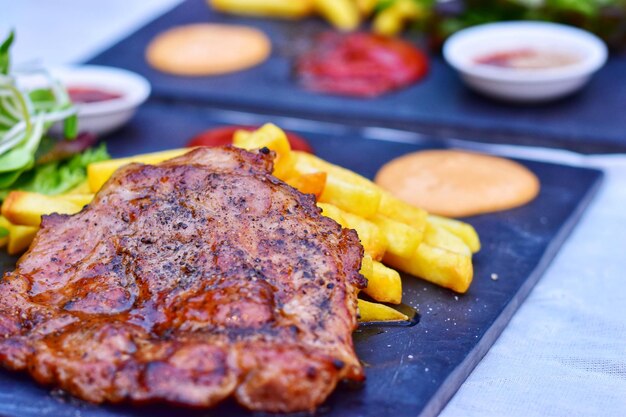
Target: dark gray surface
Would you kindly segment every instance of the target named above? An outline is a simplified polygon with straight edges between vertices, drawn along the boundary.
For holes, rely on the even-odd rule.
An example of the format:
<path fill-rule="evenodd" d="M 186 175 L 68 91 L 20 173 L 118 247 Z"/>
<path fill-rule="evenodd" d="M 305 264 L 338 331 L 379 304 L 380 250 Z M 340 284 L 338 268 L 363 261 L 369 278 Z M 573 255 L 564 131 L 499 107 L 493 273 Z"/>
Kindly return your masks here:
<path fill-rule="evenodd" d="M 475 258 L 475 278 L 469 293 L 457 296 L 452 292 L 407 276 L 403 277 L 404 302 L 421 310 L 421 323 L 411 327 L 370 326 L 359 329 L 354 335 L 358 356 L 366 365 L 367 382 L 361 387 L 341 386 L 318 413 L 324 416 L 431 416 L 437 414 L 488 350 L 546 268 L 592 198 L 602 176 L 599 171 L 542 163 L 521 161 L 539 176 L 543 187 L 538 198 L 527 206 L 505 212 L 469 218 L 482 237 L 483 249 Z M 63 396 L 38 386 L 25 375 L 0 371 L 0 415 L 15 417 L 48 416 L 189 416 L 250 415 L 230 402 L 211 411 L 199 412 L 162 406 L 133 407 L 129 406 L 92 406 Z M 176 109 L 152 103 L 144 107 L 131 124 L 108 140 L 112 154 L 118 156 L 182 146 L 191 136 L 218 123 L 216 117 L 223 116 L 192 107 Z M 416 150 L 441 146 L 441 142 L 415 138 L 416 143 L 397 143 L 363 138 L 360 131 L 338 126 L 318 127 L 317 133 L 303 132 L 320 156 L 371 177 L 382 164 L 396 156 Z M 3 269 L 11 266 L 12 262 L 3 253 L 0 258 Z M 245 123 L 263 122 L 250 116 Z M 497 282 L 491 279 L 491 273 L 499 274 Z"/>
<path fill-rule="evenodd" d="M 460 136 L 478 141 L 497 142 L 562 147 L 584 152 L 626 152 L 626 81 L 626 56 L 614 56 L 582 92 L 554 103 L 532 106 L 502 104 L 480 96 L 467 89 L 454 72 L 438 57 L 432 57 L 432 68 L 426 80 L 407 89 L 375 99 L 353 99 L 308 93 L 296 85 L 291 74 L 291 63 L 294 56 L 308 47 L 314 34 L 328 29 L 328 25 L 319 21 L 288 22 L 265 19 L 250 19 L 212 14 L 204 0 L 189 0 L 88 62 L 127 68 L 145 76 L 152 82 L 154 97 L 185 101 L 193 100 L 209 106 L 340 122 L 350 124 L 364 124 L 399 128 L 427 133 L 439 137 Z M 259 27 L 271 37 L 275 47 L 271 58 L 261 66 L 235 74 L 213 77 L 177 77 L 158 72 L 147 65 L 144 59 L 144 49 L 154 36 L 174 26 L 207 21 L 242 23 Z"/>

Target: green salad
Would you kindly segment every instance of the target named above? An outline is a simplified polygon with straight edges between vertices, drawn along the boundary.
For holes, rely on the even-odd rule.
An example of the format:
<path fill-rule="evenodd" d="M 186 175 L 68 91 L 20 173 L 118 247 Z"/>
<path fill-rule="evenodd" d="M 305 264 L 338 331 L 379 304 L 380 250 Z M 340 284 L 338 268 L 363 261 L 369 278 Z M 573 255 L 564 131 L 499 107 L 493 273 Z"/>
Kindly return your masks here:
<path fill-rule="evenodd" d="M 453 33 L 464 28 L 484 23 L 515 20 L 537 20 L 569 24 L 580 27 L 595 33 L 606 41 L 608 45 L 616 49 L 626 49 L 626 0 L 412 0 L 421 10 L 420 16 L 414 23 L 415 28 L 429 35 L 434 46 L 439 46 L 443 40 Z M 383 10 L 402 0 L 378 0 L 378 11 Z"/>
<path fill-rule="evenodd" d="M 89 134 L 78 135 L 76 109 L 72 104 L 64 86 L 43 69 L 39 69 L 17 72 L 12 72 L 9 52 L 15 37 L 12 31 L 0 46 L 0 205 L 10 191 L 17 190 L 29 191 L 51 195 L 63 193 L 77 186 L 86 179 L 86 168 L 89 163 L 110 158 L 104 144 L 94 147 L 96 136 Z M 52 138 L 47 132 L 54 123 L 63 123 L 63 138 Z M 30 88 L 23 83 L 23 79 L 35 76 L 45 80 L 44 86 Z M 0 238 L 7 235 L 8 231 L 0 226 Z"/>
<path fill-rule="evenodd" d="M 15 37 L 12 32 L 0 46 L 0 202 L 13 190 L 24 190 L 47 194 L 58 194 L 69 190 L 86 179 L 86 164 L 109 158 L 104 144 L 94 148 L 88 147 L 96 142 L 92 135 L 77 135 L 77 124 L 76 109 L 72 104 L 65 88 L 43 69 L 14 73 L 10 72 L 10 59 L 9 50 Z M 20 83 L 22 77 L 37 75 L 46 80 L 46 86 L 30 89 Z M 47 133 L 52 125 L 60 122 L 64 124 L 64 138 L 58 139 L 50 137 Z"/>

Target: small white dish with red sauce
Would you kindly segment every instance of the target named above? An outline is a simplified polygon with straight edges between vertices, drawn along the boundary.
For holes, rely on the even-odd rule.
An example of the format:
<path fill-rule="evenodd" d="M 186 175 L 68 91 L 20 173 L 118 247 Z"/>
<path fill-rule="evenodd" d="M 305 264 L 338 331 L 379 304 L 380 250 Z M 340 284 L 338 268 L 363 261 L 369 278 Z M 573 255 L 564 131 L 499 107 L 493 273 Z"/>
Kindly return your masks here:
<path fill-rule="evenodd" d="M 51 75 L 62 83 L 67 89 L 71 99 L 78 111 L 78 131 L 92 132 L 100 136 L 108 134 L 121 127 L 129 121 L 135 113 L 138 107 L 149 97 L 151 89 L 149 82 L 143 77 L 130 71 L 112 67 L 84 65 L 50 68 Z M 58 132 L 61 130 L 61 126 L 55 126 L 51 129 Z"/>
<path fill-rule="evenodd" d="M 541 102 L 557 99 L 576 92 L 586 84 L 594 73 L 605 64 L 608 54 L 607 48 L 603 41 L 587 31 L 564 25 L 544 22 L 524 21 L 514 21 L 481 25 L 463 30 L 450 37 L 444 45 L 443 54 L 447 62 L 459 72 L 462 78 L 469 87 L 492 98 L 516 102 Z"/>

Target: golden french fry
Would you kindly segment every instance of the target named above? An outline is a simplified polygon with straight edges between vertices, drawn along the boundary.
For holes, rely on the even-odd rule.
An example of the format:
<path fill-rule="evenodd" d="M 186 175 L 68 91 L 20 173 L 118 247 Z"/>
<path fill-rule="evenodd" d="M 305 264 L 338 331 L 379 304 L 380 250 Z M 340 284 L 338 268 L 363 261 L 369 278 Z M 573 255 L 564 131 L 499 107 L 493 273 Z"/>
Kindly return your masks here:
<path fill-rule="evenodd" d="M 285 132 L 273 124 L 269 123 L 252 132 L 239 129 L 233 136 L 233 145 L 240 148 L 250 150 L 266 147 L 275 152 L 274 169 L 273 174 L 277 177 L 283 180 L 293 175 L 292 169 L 295 162 L 294 158 L 291 154 L 291 148 Z"/>
<path fill-rule="evenodd" d="M 81 209 L 92 201 L 95 195 L 90 193 L 81 194 L 75 193 L 77 194 L 64 194 L 53 197 L 56 199 L 63 200 L 74 204 L 80 207 Z"/>
<path fill-rule="evenodd" d="M 348 212 L 343 212 L 342 215 L 345 222 L 348 228 L 356 230 L 358 236 L 364 249 L 365 253 L 369 254 L 374 260 L 381 260 L 387 249 L 388 245 L 387 239 L 378 226 L 370 221 Z"/>
<path fill-rule="evenodd" d="M 91 194 L 92 192 L 90 188 L 89 183 L 87 180 L 85 180 L 75 187 L 64 193 L 65 195 L 70 194 Z"/>
<path fill-rule="evenodd" d="M 216 10 L 223 12 L 243 15 L 264 16 L 293 19 L 297 19 L 310 15 L 313 9 L 313 5 L 311 0 L 208 0 L 210 5 Z"/>
<path fill-rule="evenodd" d="M 358 28 L 360 21 L 360 14 L 356 4 L 351 0 L 313 0 L 315 10 L 327 20 L 335 27 L 341 30 L 349 31 Z"/>
<path fill-rule="evenodd" d="M 419 232 L 423 233 L 425 229 L 428 213 L 423 209 L 411 205 L 399 199 L 386 191 L 382 191 L 379 209 L 379 214 L 411 226 Z"/>
<path fill-rule="evenodd" d="M 398 9 L 402 16 L 406 19 L 417 19 L 426 15 L 427 11 L 422 4 L 414 0 L 396 0 L 393 6 Z"/>
<path fill-rule="evenodd" d="M 10 255 L 17 255 L 27 250 L 39 229 L 38 227 L 17 225 L 11 224 L 9 227 L 9 237 L 7 251 Z"/>
<path fill-rule="evenodd" d="M 367 218 L 372 218 L 376 213 L 391 219 L 412 226 L 420 235 L 424 231 L 428 214 L 425 210 L 412 206 L 389 193 L 368 179 L 356 173 L 323 160 L 315 156 L 298 151 L 293 151 L 296 160 L 294 170 L 299 173 L 324 172 L 328 173 L 325 191 L 320 198 L 320 201 L 331 203 L 348 212 Z"/>
<path fill-rule="evenodd" d="M 363 291 L 377 301 L 393 303 L 397 304 L 401 302 L 402 292 L 402 286 L 400 277 L 396 270 L 388 268 L 379 262 L 372 260 L 372 246 L 380 245 L 381 242 L 370 244 L 366 240 L 364 246 L 368 244 L 361 266 L 361 274 L 368 279 L 368 287 Z M 347 216 L 352 222 L 346 220 L 346 214 L 336 207 L 332 205 L 323 203 L 318 203 L 319 207 L 323 209 L 322 214 L 335 220 L 344 227 L 355 226 L 355 216 L 347 212 Z M 358 225 L 357 233 L 362 240 L 361 235 L 370 234 L 373 232 L 367 226 L 363 227 Z M 374 256 L 379 256 L 380 249 L 374 252 Z M 369 222 L 364 219 L 360 219 L 366 226 Z M 359 235 L 359 228 L 361 231 Z"/>
<path fill-rule="evenodd" d="M 332 204 L 345 211 L 364 218 L 372 217 L 376 212 L 380 196 L 368 189 L 360 186 L 356 184 L 343 181 L 332 176 L 326 177 L 326 185 L 318 201 L 320 201 Z"/>
<path fill-rule="evenodd" d="M 405 321 L 409 318 L 404 314 L 390 307 L 383 304 L 373 303 L 358 298 L 359 321 L 363 322 L 386 321 Z"/>
<path fill-rule="evenodd" d="M 376 213 L 380 198 L 380 194 L 354 183 L 348 182 L 342 179 L 336 177 L 331 174 L 328 174 L 325 187 L 319 198 L 319 201 L 333 204 L 345 211 L 366 218 L 372 217 Z"/>
<path fill-rule="evenodd" d="M 372 276 L 373 272 L 373 262 L 374 262 L 370 256 L 366 254 L 363 257 L 361 265 L 360 273 L 365 277 Z"/>
<path fill-rule="evenodd" d="M 405 20 L 403 14 L 395 7 L 391 6 L 381 11 L 374 17 L 372 27 L 373 31 L 378 34 L 388 36 L 393 36 L 402 31 L 405 25 Z"/>
<path fill-rule="evenodd" d="M 443 228 L 451 232 L 463 240 L 470 249 L 473 254 L 479 251 L 481 247 L 480 239 L 474 227 L 467 223 L 454 219 L 442 217 L 435 215 L 428 215 L 428 222 L 433 225 Z"/>
<path fill-rule="evenodd" d="M 368 279 L 368 285 L 363 291 L 376 301 L 395 304 L 400 304 L 402 297 L 402 282 L 399 273 L 395 270 L 387 267 L 379 262 L 371 260 L 371 272 L 362 269 L 361 273 Z"/>
<path fill-rule="evenodd" d="M 326 183 L 326 179 L 327 175 L 323 172 L 314 173 L 306 174 L 288 178 L 284 181 L 304 194 L 314 194 L 317 200 L 320 197 L 324 189 Z"/>
<path fill-rule="evenodd" d="M 437 225 L 428 223 L 424 235 L 424 242 L 431 246 L 446 250 L 455 253 L 467 256 L 471 258 L 472 252 L 469 247 L 465 244 L 463 240 L 446 229 Z"/>
<path fill-rule="evenodd" d="M 10 227 L 11 223 L 3 216 L 0 215 L 0 231 L 4 232 L 5 233 L 9 233 L 10 231 Z M 9 235 L 7 234 L 3 236 L 0 236 L 0 248 L 2 248 L 8 243 L 9 239 Z"/>
<path fill-rule="evenodd" d="M 313 155 L 298 151 L 292 151 L 295 161 L 294 172 L 300 175 L 319 172 L 325 172 L 327 176 L 325 188 L 319 199 L 320 201 L 333 204 L 345 211 L 367 218 L 373 216 L 378 210 L 382 194 L 382 190 L 372 182 L 353 172 L 325 161 Z"/>
<path fill-rule="evenodd" d="M 374 11 L 378 3 L 378 0 L 355 0 L 356 5 L 362 17 L 369 17 Z"/>
<path fill-rule="evenodd" d="M 395 0 L 391 5 L 378 13 L 375 17 L 373 23 L 373 28 L 374 32 L 382 35 L 391 36 L 398 34 L 404 27 L 409 20 L 416 20 L 426 15 L 424 7 L 414 0 Z"/>
<path fill-rule="evenodd" d="M 18 225 L 38 227 L 41 222 L 41 216 L 45 214 L 55 213 L 66 214 L 73 214 L 79 212 L 84 206 L 71 201 L 65 198 L 73 198 L 73 196 L 49 196 L 36 193 L 20 191 L 11 191 L 2 205 L 2 215 L 14 225 Z"/>
<path fill-rule="evenodd" d="M 192 148 L 183 148 L 145 154 L 142 154 L 124 158 L 120 158 L 97 162 L 88 165 L 87 170 L 87 174 L 89 185 L 91 192 L 97 192 L 102 186 L 119 167 L 135 162 L 146 164 L 157 164 L 166 160 L 171 159 L 184 154 L 192 150 Z"/>
<path fill-rule="evenodd" d="M 433 247 L 426 243 L 421 243 L 413 256 L 409 258 L 403 258 L 387 253 L 384 258 L 384 262 L 392 267 L 410 274 L 424 279 L 433 283 L 453 290 L 460 293 L 466 292 L 473 278 L 473 268 L 472 261 L 470 256 L 452 252 L 444 249 Z"/>
<path fill-rule="evenodd" d="M 416 250 L 423 238 L 424 233 L 410 226 L 379 214 L 377 214 L 370 219 L 373 223 L 377 225 L 385 237 L 388 243 L 387 251 L 401 257 L 410 257 Z"/>
<path fill-rule="evenodd" d="M 348 224 L 343 216 L 343 211 L 334 205 L 320 202 L 316 205 L 322 209 L 322 214 L 325 216 L 330 218 L 334 220 L 344 228 L 348 228 Z"/>
<path fill-rule="evenodd" d="M 323 203 L 317 203 L 322 210 L 322 214 L 333 219 L 345 228 L 355 229 L 366 254 L 370 255 L 375 260 L 381 260 L 387 248 L 388 243 L 384 235 L 377 225 L 368 220 L 351 213 L 346 212 L 331 204 Z"/>
<path fill-rule="evenodd" d="M 309 153 L 294 150 L 293 153 L 296 157 L 296 165 L 299 170 L 303 172 L 326 172 L 328 175 L 340 178 L 347 182 L 356 183 L 380 193 L 382 189 L 368 179 L 352 171 L 329 162 Z"/>

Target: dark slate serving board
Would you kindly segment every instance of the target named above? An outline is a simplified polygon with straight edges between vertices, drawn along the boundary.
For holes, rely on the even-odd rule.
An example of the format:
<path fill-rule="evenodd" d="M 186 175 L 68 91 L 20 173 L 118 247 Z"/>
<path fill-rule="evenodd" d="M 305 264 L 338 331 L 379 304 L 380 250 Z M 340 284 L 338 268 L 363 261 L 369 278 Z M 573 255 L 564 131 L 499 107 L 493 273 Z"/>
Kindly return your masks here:
<path fill-rule="evenodd" d="M 588 87 L 576 95 L 554 103 L 532 106 L 502 104 L 480 96 L 467 89 L 453 70 L 438 57 L 432 57 L 432 67 L 428 79 L 408 89 L 371 100 L 343 98 L 309 93 L 299 88 L 291 76 L 291 59 L 308 46 L 315 33 L 329 29 L 327 24 L 313 19 L 301 22 L 291 22 L 226 16 L 210 12 L 204 0 L 189 0 L 91 60 L 89 64 L 110 65 L 130 69 L 147 77 L 152 84 L 154 97 L 197 102 L 216 107 L 347 123 L 375 125 L 423 132 L 440 137 L 458 136 L 471 140 L 562 147 L 585 152 L 626 152 L 626 81 L 626 55 L 615 56 L 593 79 Z M 208 21 L 248 24 L 260 28 L 272 38 L 275 47 L 271 58 L 261 66 L 235 74 L 215 77 L 186 78 L 164 74 L 150 68 L 144 60 L 144 49 L 154 36 L 171 27 L 187 23 Z"/>
<path fill-rule="evenodd" d="M 520 161 L 539 176 L 543 187 L 537 199 L 524 207 L 500 213 L 468 218 L 482 236 L 483 250 L 475 256 L 475 279 L 467 295 L 458 295 L 409 276 L 403 276 L 404 302 L 420 311 L 421 321 L 413 326 L 368 325 L 356 331 L 354 337 L 358 356 L 366 364 L 367 382 L 361 387 L 341 386 L 319 410 L 319 415 L 348 417 L 365 416 L 433 416 L 439 412 L 491 346 L 547 267 L 591 200 L 601 181 L 602 173 L 598 171 L 544 163 Z M 0 415 L 13 417 L 64 416 L 100 417 L 109 416 L 244 416 L 251 415 L 231 402 L 210 411 L 193 411 L 162 406 L 92 406 L 39 386 L 24 375 L 0 371 Z M 182 146 L 192 136 L 209 127 L 222 124 L 227 115 L 192 107 L 170 107 L 150 102 L 139 113 L 131 124 L 108 139 L 112 155 L 119 156 Z M 439 141 L 434 141 L 415 135 L 404 143 L 378 140 L 374 137 L 365 138 L 361 131 L 348 127 L 315 125 L 315 131 L 298 131 L 309 139 L 318 155 L 372 177 L 382 164 L 394 157 L 416 150 L 446 146 Z M 3 270 L 10 268 L 14 260 L 0 253 L 0 264 Z M 240 117 L 240 122 L 254 124 L 266 122 L 254 116 Z M 283 125 L 292 122 L 273 119 Z M 499 280 L 491 280 L 492 274 L 498 274 Z"/>

